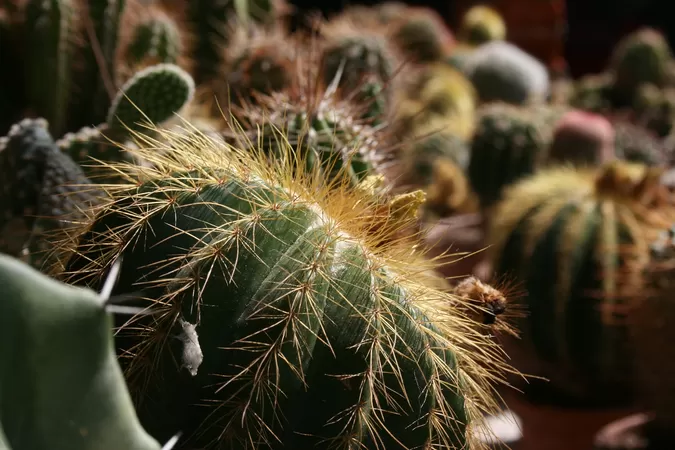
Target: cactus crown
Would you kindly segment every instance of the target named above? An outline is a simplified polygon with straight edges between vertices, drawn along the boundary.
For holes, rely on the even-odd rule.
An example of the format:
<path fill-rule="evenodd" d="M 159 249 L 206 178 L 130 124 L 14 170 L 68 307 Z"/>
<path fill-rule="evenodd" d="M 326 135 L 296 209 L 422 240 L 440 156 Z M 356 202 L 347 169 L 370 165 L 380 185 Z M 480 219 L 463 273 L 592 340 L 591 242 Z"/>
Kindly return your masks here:
<path fill-rule="evenodd" d="M 491 385 L 506 371 L 499 346 L 464 312 L 471 309 L 466 301 L 452 294 L 438 290 L 425 283 L 425 272 L 439 263 L 424 258 L 422 249 L 406 239 L 389 239 L 397 227 L 376 227 L 380 232 L 373 232 L 373 219 L 378 220 L 377 199 L 367 194 L 368 189 L 351 189 L 344 184 L 327 188 L 323 180 L 311 173 L 293 171 L 293 166 L 305 164 L 288 156 L 271 165 L 262 149 L 229 147 L 197 133 L 183 134 L 165 130 L 156 130 L 161 139 L 138 135 L 138 149 L 128 149 L 152 163 L 152 167 L 117 166 L 128 174 L 129 184 L 111 192 L 112 201 L 105 213 L 129 215 L 121 204 L 128 200 L 142 204 L 141 210 L 168 207 L 182 195 L 189 195 L 232 183 L 251 185 L 250 197 L 241 200 L 252 205 L 251 213 L 242 213 L 235 228 L 242 230 L 255 229 L 264 234 L 266 227 L 274 224 L 265 220 L 280 212 L 308 214 L 316 223 L 309 229 L 320 231 L 337 244 L 334 251 L 350 253 L 352 248 L 364 257 L 373 278 L 385 277 L 394 289 L 407 293 L 405 303 L 423 316 L 414 318 L 405 313 L 414 329 L 424 322 L 422 333 L 429 338 L 431 347 L 439 346 L 455 354 L 454 363 L 439 357 L 423 363 L 433 365 L 437 380 L 444 379 L 467 395 L 461 408 L 467 415 L 464 425 L 458 425 L 457 406 L 449 404 L 442 391 L 454 387 L 431 384 L 424 395 L 435 404 L 432 416 L 422 419 L 429 445 L 454 449 L 457 430 L 479 419 L 481 411 L 492 409 Z M 397 337 L 385 332 L 362 344 L 375 350 L 380 359 L 373 368 L 372 382 L 362 389 L 363 403 L 389 409 L 392 401 L 405 408 L 406 398 L 396 400 L 379 388 L 385 371 L 391 371 L 397 380 L 398 363 L 388 359 Z M 143 232 L 146 218 L 141 215 L 97 241 L 104 253 L 79 273 L 93 272 L 95 277 Z M 357 409 L 347 413 L 347 441 L 333 442 L 341 449 L 365 440 L 377 442 L 390 432 L 384 422 L 372 421 L 381 414 L 362 413 Z M 235 234 L 224 232 L 220 243 L 215 241 L 191 252 L 177 276 L 188 275 L 193 264 L 213 264 L 221 246 L 230 248 L 234 245 L 246 252 L 254 252 L 249 231 Z M 375 294 L 381 309 L 376 318 L 380 328 L 402 311 L 400 303 L 376 289 Z M 283 355 L 280 345 L 278 352 L 271 346 L 266 357 L 255 364 L 260 373 L 274 372 L 274 363 L 294 365 L 292 361 L 281 362 L 278 358 Z M 159 320 L 175 320 L 174 289 L 168 288 L 156 304 L 170 309 L 166 315 L 158 314 Z M 252 393 L 278 395 L 279 386 L 264 377 L 253 382 Z M 253 415 L 242 415 L 243 432 L 267 434 Z M 165 343 L 161 335 L 146 340 L 138 352 L 156 354 Z M 223 261 L 221 269 L 235 274 L 237 260 Z M 332 273 L 323 273 L 321 265 L 312 272 L 332 283 Z M 328 345 L 319 325 L 315 345 Z M 177 280 L 169 276 L 156 281 L 166 287 Z M 342 308 L 356 308 L 346 296 L 340 303 Z M 300 293 L 310 308 L 315 295 Z M 290 369 L 303 382 L 302 366 Z M 204 197 L 204 207 L 210 210 L 209 201 Z M 333 244 L 326 244 L 326 251 L 332 252 Z M 469 448 L 480 447 L 480 443 L 472 442 Z M 331 270 L 343 270 L 331 263 Z M 404 223 L 409 214 L 400 214 Z M 209 230 L 214 237 L 218 230 Z M 161 266 L 167 261 L 156 261 Z"/>

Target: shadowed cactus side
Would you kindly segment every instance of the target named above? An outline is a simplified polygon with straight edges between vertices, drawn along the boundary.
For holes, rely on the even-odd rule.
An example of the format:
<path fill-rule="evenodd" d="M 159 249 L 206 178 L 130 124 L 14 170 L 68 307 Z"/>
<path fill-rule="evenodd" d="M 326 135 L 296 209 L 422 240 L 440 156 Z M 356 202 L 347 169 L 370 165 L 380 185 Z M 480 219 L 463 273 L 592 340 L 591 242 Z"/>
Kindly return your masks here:
<path fill-rule="evenodd" d="M 115 354 L 111 330 L 112 320 L 106 309 L 107 298 L 87 289 L 73 287 L 53 280 L 11 257 L 0 255 L 0 282 L 3 299 L 0 305 L 0 338 L 5 342 L 13 342 L 12 346 L 4 346 L 0 360 L 0 447 L 4 450 L 14 450 L 47 448 L 57 450 L 160 450 L 160 445 L 145 432 L 139 423 Z"/>
<path fill-rule="evenodd" d="M 470 435 L 480 413 L 492 402 L 488 387 L 505 370 L 500 348 L 470 316 L 472 302 L 425 285 L 425 270 L 433 267 L 409 241 L 387 241 L 389 232 L 371 233 L 374 222 L 389 220 L 370 209 L 376 200 L 346 185 L 330 189 L 315 174 L 293 177 L 290 155 L 271 165 L 264 152 L 224 146 L 199 135 L 170 136 L 160 130 L 164 144 L 149 141 L 139 146 L 140 157 L 152 161 L 154 168 L 130 167 L 129 186 L 116 192 L 83 234 L 69 267 L 71 281 L 96 285 L 111 262 L 122 255 L 125 261 L 114 293 L 141 290 L 157 311 L 152 320 L 140 318 L 120 330 L 125 372 L 143 424 L 160 440 L 177 428 L 184 431 L 187 443 L 202 448 L 378 448 L 396 449 L 417 447 L 480 448 Z"/>
<path fill-rule="evenodd" d="M 644 281 L 642 272 L 649 259 L 649 246 L 662 230 L 668 228 L 675 219 L 675 202 L 667 185 L 662 182 L 662 169 L 616 161 L 594 169 L 550 168 L 509 188 L 491 216 L 490 242 L 494 245 L 488 250 L 495 274 L 516 278 L 527 292 L 526 305 L 529 317 L 517 323 L 523 338 L 508 349 L 518 370 L 547 378 L 552 392 L 560 393 L 567 400 L 628 403 L 634 400 L 634 370 L 635 356 L 629 334 L 632 302 L 631 297 Z M 623 392 L 618 400 L 615 392 Z"/>
<path fill-rule="evenodd" d="M 0 139 L 0 206 L 0 252 L 16 257 L 26 257 L 33 266 L 42 269 L 52 264 L 50 240 L 58 233 L 71 227 L 86 217 L 84 213 L 103 193 L 87 186 L 90 182 L 75 162 L 59 150 L 47 129 L 48 125 L 44 119 L 26 119 L 13 126 L 7 136 Z"/>

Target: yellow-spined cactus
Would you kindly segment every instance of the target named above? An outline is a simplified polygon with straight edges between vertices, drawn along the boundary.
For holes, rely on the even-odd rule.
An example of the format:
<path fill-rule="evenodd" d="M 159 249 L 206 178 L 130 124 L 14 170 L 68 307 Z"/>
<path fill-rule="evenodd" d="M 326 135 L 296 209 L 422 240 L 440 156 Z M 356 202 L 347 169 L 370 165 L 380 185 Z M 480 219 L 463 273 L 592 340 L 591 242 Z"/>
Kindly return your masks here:
<path fill-rule="evenodd" d="M 459 29 L 457 37 L 459 41 L 473 46 L 477 46 L 490 41 L 497 40 L 505 40 L 507 31 L 506 25 L 501 15 L 494 9 L 484 5 L 477 5 L 468 10 L 463 17 Z"/>
<path fill-rule="evenodd" d="M 501 351 L 480 322 L 498 311 L 478 299 L 467 299 L 472 289 L 445 293 L 426 283 L 424 274 L 438 263 L 424 258 L 422 249 L 407 239 L 388 239 L 412 216 L 407 209 L 416 202 L 400 198 L 381 213 L 382 203 L 363 189 L 327 185 L 318 175 L 292 169 L 305 162 L 288 156 L 271 163 L 262 149 L 233 147 L 196 133 L 186 135 L 157 130 L 162 139 L 141 138 L 136 152 L 152 163 L 152 167 L 125 167 L 129 183 L 110 192 L 110 200 L 83 231 L 68 267 L 71 282 L 96 285 L 114 260 L 125 258 L 113 295 L 143 290 L 138 307 L 148 303 L 154 314 L 137 317 L 122 326 L 118 334 L 126 376 L 142 423 L 156 437 L 183 430 L 185 445 L 201 448 L 280 449 L 339 448 L 386 449 L 421 448 L 482 448 L 471 430 L 480 424 L 480 412 L 493 405 L 492 386 L 506 371 Z"/>

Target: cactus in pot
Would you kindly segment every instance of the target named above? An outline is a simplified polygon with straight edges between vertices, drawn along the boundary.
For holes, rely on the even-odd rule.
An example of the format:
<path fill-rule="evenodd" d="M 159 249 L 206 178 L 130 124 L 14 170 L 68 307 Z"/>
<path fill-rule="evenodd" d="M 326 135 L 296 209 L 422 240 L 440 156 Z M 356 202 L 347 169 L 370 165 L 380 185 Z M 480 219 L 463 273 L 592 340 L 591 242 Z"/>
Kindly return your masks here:
<path fill-rule="evenodd" d="M 427 286 L 423 269 L 434 266 L 406 242 L 386 239 L 398 225 L 376 227 L 381 232 L 371 233 L 375 224 L 386 225 L 393 215 L 374 214 L 372 197 L 347 186 L 328 188 L 316 173 L 293 173 L 291 155 L 271 163 L 262 149 L 232 147 L 197 134 L 168 135 L 164 130 L 162 140 L 136 150 L 155 167 L 132 167 L 127 188 L 114 192 L 109 203 L 83 231 L 68 268 L 70 281 L 95 286 L 113 259 L 125 256 L 115 294 L 139 290 L 156 312 L 151 319 L 141 317 L 122 327 L 119 333 L 126 375 L 143 425 L 160 440 L 177 428 L 185 432 L 186 442 L 199 448 L 380 448 L 392 449 L 417 447 L 475 448 L 469 432 L 479 414 L 491 401 L 487 388 L 504 369 L 501 351 L 469 312 L 477 312 L 465 298 Z"/>
<path fill-rule="evenodd" d="M 667 186 L 662 179 L 663 169 L 615 160 L 597 168 L 552 167 L 508 188 L 503 199 L 492 213 L 489 237 L 491 244 L 490 259 L 496 274 L 513 277 L 522 282 L 527 294 L 525 302 L 530 315 L 519 324 L 523 339 L 508 350 L 518 368 L 524 372 L 550 379 L 551 392 L 562 393 L 567 399 L 615 402 L 617 390 L 623 393 L 617 401 L 627 404 L 634 399 L 634 355 L 629 337 L 631 295 L 643 282 L 643 270 L 649 259 L 649 243 L 675 220 L 675 204 Z"/>

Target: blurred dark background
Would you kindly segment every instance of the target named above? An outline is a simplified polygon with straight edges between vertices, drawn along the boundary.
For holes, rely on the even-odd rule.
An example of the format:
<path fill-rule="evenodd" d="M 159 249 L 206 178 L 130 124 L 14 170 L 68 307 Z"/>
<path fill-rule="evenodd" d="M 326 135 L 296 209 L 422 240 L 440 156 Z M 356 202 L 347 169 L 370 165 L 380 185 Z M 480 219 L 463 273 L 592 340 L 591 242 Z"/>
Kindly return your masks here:
<path fill-rule="evenodd" d="M 560 52 L 567 62 L 569 73 L 576 77 L 584 74 L 597 72 L 603 69 L 613 46 L 621 36 L 641 26 L 651 26 L 661 30 L 675 48 L 675 0 L 494 0 L 490 1 L 456 0 L 428 2 L 413 0 L 404 3 L 432 7 L 440 13 L 451 27 L 456 25 L 463 11 L 476 4 L 488 4 L 494 6 L 504 15 L 509 27 L 509 38 L 540 58 L 547 59 L 555 21 L 553 15 L 557 15 L 564 20 L 555 23 L 559 27 L 558 34 L 562 36 Z M 352 2 L 320 0 L 292 0 L 293 4 L 301 10 L 320 10 L 326 14 L 337 12 L 349 4 L 375 4 L 379 1 L 360 1 Z"/>

